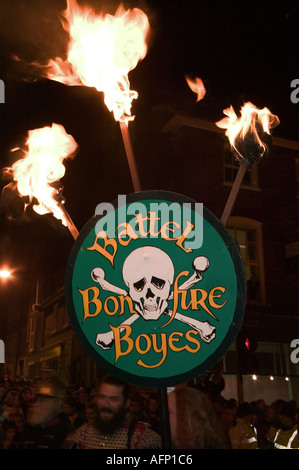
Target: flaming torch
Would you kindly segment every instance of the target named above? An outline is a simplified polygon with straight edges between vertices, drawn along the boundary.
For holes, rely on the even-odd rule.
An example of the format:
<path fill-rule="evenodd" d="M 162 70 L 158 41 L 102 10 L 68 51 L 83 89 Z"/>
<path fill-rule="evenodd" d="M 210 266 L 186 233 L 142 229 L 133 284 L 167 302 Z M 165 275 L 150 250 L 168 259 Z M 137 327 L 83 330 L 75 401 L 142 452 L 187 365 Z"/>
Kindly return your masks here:
<path fill-rule="evenodd" d="M 146 55 L 147 51 L 146 39 L 149 31 L 149 22 L 146 14 L 138 8 L 126 11 L 121 5 L 117 10 L 114 16 L 110 15 L 98 15 L 89 7 L 81 7 L 73 0 L 67 0 L 67 7 L 63 15 L 63 27 L 68 32 L 70 39 L 68 44 L 67 59 L 63 61 L 60 57 L 50 61 L 47 75 L 49 79 L 59 81 L 68 85 L 81 85 L 94 87 L 99 91 L 104 93 L 104 101 L 109 110 L 113 112 L 115 120 L 119 122 L 135 192 L 142 190 L 140 183 L 130 136 L 128 125 L 134 118 L 131 114 L 132 101 L 138 97 L 138 93 L 130 89 L 128 75 Z"/>
<path fill-rule="evenodd" d="M 232 107 L 222 111 L 227 117 L 216 123 L 217 126 L 226 130 L 225 134 L 229 140 L 233 154 L 240 165 L 238 172 L 222 215 L 221 221 L 225 226 L 232 210 L 247 168 L 252 165 L 256 164 L 266 157 L 269 152 L 272 142 L 270 130 L 279 124 L 279 118 L 271 113 L 268 108 L 258 109 L 252 103 L 248 102 L 241 109 L 239 118 Z"/>
<path fill-rule="evenodd" d="M 56 124 L 51 126 L 28 131 L 28 137 L 26 141 L 26 150 L 16 148 L 11 151 L 22 151 L 23 158 L 19 159 L 9 168 L 4 169 L 4 173 L 11 175 L 14 181 L 9 185 L 17 189 L 21 197 L 28 197 L 30 202 L 33 204 L 33 209 L 40 215 L 51 213 L 67 227 L 76 240 L 78 232 L 71 218 L 65 209 L 64 202 L 61 191 L 60 179 L 65 175 L 65 167 L 63 164 L 63 160 L 72 156 L 77 148 L 77 144 L 71 135 L 67 134 L 63 126 Z M 55 189 L 60 185 L 60 189 Z"/>

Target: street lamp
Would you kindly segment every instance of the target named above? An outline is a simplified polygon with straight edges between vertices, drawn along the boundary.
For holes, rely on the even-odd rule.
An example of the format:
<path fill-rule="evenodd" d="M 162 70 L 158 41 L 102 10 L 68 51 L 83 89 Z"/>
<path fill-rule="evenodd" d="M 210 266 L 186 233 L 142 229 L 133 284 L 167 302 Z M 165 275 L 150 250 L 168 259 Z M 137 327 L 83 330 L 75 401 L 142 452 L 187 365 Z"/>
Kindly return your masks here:
<path fill-rule="evenodd" d="M 4 282 L 11 278 L 12 278 L 12 271 L 8 268 L 6 267 L 2 267 L 4 268 L 0 268 L 0 279 Z"/>

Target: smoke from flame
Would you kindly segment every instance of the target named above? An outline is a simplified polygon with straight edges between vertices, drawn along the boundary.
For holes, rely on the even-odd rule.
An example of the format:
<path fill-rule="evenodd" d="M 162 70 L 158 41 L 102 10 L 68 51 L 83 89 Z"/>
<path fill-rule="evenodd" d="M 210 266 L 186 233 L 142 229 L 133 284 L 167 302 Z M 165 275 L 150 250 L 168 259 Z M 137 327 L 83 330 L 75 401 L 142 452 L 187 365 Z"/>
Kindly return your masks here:
<path fill-rule="evenodd" d="M 16 161 L 10 168 L 6 168 L 4 172 L 12 176 L 15 183 L 12 183 L 18 191 L 21 196 L 28 197 L 33 204 L 34 209 L 39 215 L 51 213 L 65 225 L 67 225 L 64 213 L 60 208 L 55 197 L 57 197 L 57 191 L 52 184 L 57 182 L 65 175 L 65 167 L 63 164 L 64 159 L 72 157 L 77 147 L 76 143 L 72 136 L 66 133 L 62 125 L 54 124 L 50 127 L 44 127 L 39 129 L 29 130 L 26 142 L 26 150 L 22 150 L 23 158 Z M 20 150 L 22 149 L 14 149 L 12 151 Z"/>
<path fill-rule="evenodd" d="M 57 58 L 48 62 L 49 70 L 47 76 L 50 79 L 62 82 L 68 85 L 83 85 L 93 87 L 104 94 L 105 103 L 109 110 L 113 112 L 116 121 L 127 122 L 134 119 L 131 115 L 132 100 L 138 98 L 138 93 L 130 89 L 128 75 L 146 55 L 147 51 L 146 39 L 149 31 L 149 23 L 147 15 L 141 10 L 137 8 L 126 11 L 121 5 L 117 10 L 114 16 L 109 14 L 104 15 L 97 15 L 90 7 L 81 7 L 73 0 L 68 0 L 63 20 L 63 26 L 69 34 L 70 39 L 68 45 L 67 60 Z"/>

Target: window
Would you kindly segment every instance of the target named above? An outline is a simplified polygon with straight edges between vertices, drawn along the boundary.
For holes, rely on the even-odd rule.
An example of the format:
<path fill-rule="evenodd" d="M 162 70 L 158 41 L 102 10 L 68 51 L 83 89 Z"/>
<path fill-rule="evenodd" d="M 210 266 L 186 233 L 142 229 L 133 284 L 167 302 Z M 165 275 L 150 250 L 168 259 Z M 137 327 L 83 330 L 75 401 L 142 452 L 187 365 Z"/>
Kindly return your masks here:
<path fill-rule="evenodd" d="M 29 330 L 29 338 L 28 336 L 29 345 L 28 347 L 30 352 L 34 351 L 42 347 L 43 339 L 44 317 L 44 312 L 42 311 L 34 311 L 30 313 Z"/>
<path fill-rule="evenodd" d="M 69 319 L 66 307 L 65 305 L 61 305 L 58 309 L 57 316 L 57 329 L 60 330 L 70 325 L 69 320 Z"/>
<path fill-rule="evenodd" d="M 262 232 L 261 223 L 254 220 L 240 217 L 231 217 L 228 222 L 228 230 L 239 246 L 241 256 L 244 266 L 247 282 L 247 302 L 253 304 L 265 304 L 265 294 L 264 271 L 262 241 Z"/>
<path fill-rule="evenodd" d="M 47 314 L 45 318 L 45 323 L 44 338 L 46 339 L 52 334 L 57 332 L 58 317 L 57 316 L 58 308 L 59 306 L 57 301 L 53 305 L 51 313 Z"/>
<path fill-rule="evenodd" d="M 233 184 L 240 166 L 239 162 L 235 158 L 229 146 L 226 143 L 224 146 L 224 184 Z M 247 188 L 254 189 L 258 189 L 258 178 L 257 165 L 251 165 L 246 171 L 242 181 L 242 186 Z"/>
<path fill-rule="evenodd" d="M 57 317 L 55 313 L 50 313 L 52 314 L 47 315 L 45 319 L 45 327 L 44 336 L 46 340 L 49 336 L 57 331 Z"/>

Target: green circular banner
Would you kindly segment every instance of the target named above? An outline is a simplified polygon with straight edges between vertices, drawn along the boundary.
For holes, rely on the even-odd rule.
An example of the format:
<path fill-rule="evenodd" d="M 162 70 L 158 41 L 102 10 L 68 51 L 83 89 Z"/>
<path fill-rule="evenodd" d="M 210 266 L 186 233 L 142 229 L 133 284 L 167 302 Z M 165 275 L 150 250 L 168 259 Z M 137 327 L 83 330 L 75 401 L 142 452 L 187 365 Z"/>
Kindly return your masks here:
<path fill-rule="evenodd" d="M 218 362 L 233 342 L 242 323 L 246 296 L 246 282 L 244 270 L 238 247 L 221 222 L 201 204 L 180 194 L 161 191 L 147 191 L 120 197 L 112 203 L 99 204 L 95 215 L 85 226 L 75 242 L 68 261 L 65 286 L 67 307 L 71 324 L 87 353 L 107 371 L 129 382 L 141 385 L 157 387 L 173 386 L 185 382 L 203 374 Z"/>

